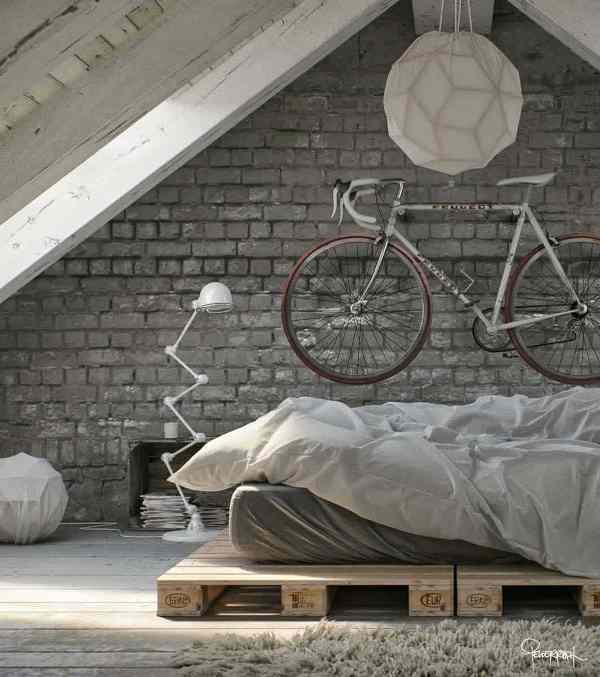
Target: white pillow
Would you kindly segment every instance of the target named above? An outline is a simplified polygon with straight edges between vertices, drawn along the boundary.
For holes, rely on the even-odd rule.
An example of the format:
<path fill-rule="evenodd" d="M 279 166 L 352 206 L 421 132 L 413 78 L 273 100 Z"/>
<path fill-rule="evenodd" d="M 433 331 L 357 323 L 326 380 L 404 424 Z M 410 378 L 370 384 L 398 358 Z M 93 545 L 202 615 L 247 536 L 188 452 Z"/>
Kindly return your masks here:
<path fill-rule="evenodd" d="M 208 442 L 180 469 L 171 476 L 168 480 L 195 491 L 219 491 L 236 485 L 242 482 L 259 482 L 282 483 L 295 473 L 298 464 L 307 460 L 315 446 L 325 444 L 332 447 L 344 447 L 350 438 L 355 443 L 365 443 L 373 438 L 372 432 L 350 408 L 341 403 L 307 397 L 286 399 L 275 409 L 253 422 Z"/>

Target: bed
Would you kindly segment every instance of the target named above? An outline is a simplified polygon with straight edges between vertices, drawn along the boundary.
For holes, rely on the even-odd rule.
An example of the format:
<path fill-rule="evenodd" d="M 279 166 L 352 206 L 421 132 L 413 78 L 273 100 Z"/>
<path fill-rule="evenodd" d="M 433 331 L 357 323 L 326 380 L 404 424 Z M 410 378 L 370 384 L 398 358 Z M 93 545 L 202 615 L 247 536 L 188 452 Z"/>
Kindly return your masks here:
<path fill-rule="evenodd" d="M 320 498 L 303 488 L 250 482 L 237 488 L 231 499 L 229 519 L 229 531 L 232 544 L 242 556 L 258 561 L 324 563 L 396 561 L 413 564 L 493 563 L 498 564 L 522 563 L 527 561 L 516 555 L 462 541 L 431 538 L 408 533 L 367 520 L 340 506 Z"/>
<path fill-rule="evenodd" d="M 290 398 L 253 422 L 210 441 L 169 479 L 192 491 L 218 491 L 239 485 L 266 485 L 240 490 L 233 504 L 232 533 L 236 547 L 250 557 L 302 561 L 374 561 L 391 557 L 411 562 L 497 561 L 498 553 L 509 553 L 569 575 L 600 578 L 600 510 L 600 388 L 573 388 L 539 398 L 484 396 L 466 405 L 392 402 L 353 408 L 341 402 L 308 397 Z M 285 484 L 291 491 L 273 487 Z"/>

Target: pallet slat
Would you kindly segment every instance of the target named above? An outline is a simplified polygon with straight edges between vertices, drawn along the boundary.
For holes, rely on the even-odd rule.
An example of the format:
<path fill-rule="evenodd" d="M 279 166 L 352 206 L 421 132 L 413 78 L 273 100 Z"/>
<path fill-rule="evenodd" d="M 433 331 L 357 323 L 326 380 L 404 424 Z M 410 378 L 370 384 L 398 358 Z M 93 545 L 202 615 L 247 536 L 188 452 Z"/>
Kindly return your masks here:
<path fill-rule="evenodd" d="M 591 579 L 575 576 L 570 576 L 535 565 L 509 565 L 500 567 L 460 565 L 457 568 L 457 616 L 501 616 L 503 612 L 503 587 L 539 587 L 550 586 L 554 587 L 567 586 L 577 588 L 577 602 L 580 613 L 585 617 L 600 616 L 600 579 Z"/>
<path fill-rule="evenodd" d="M 258 590 L 262 586 L 277 586 L 280 590 L 280 603 L 276 612 L 282 616 L 302 616 L 323 617 L 329 612 L 336 590 L 340 586 L 407 586 L 409 590 L 409 616 L 452 616 L 454 609 L 454 567 L 444 565 L 360 564 L 320 565 L 259 563 L 241 558 L 230 544 L 228 534 L 224 533 L 184 559 L 157 579 L 158 602 L 158 615 L 166 617 L 187 616 L 199 617 L 205 614 L 229 586 L 252 586 Z"/>

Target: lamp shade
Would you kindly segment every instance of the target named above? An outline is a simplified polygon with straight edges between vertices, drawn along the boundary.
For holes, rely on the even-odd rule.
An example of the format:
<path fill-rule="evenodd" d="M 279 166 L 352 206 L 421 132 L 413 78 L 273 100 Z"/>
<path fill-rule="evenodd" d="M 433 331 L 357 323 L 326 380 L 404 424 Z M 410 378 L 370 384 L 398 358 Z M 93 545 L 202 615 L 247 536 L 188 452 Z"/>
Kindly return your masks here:
<path fill-rule="evenodd" d="M 468 31 L 451 33 L 432 31 L 420 36 L 393 65 L 387 79 L 384 96 L 384 105 L 390 137 L 408 156 L 414 164 L 452 175 L 468 170 L 486 166 L 495 155 L 515 140 L 523 102 L 519 74 L 516 68 L 496 46 L 482 35 Z"/>
<path fill-rule="evenodd" d="M 196 309 L 211 313 L 221 313 L 230 311 L 233 307 L 232 295 L 227 286 L 218 282 L 211 282 L 204 286 L 197 300 L 194 305 Z"/>

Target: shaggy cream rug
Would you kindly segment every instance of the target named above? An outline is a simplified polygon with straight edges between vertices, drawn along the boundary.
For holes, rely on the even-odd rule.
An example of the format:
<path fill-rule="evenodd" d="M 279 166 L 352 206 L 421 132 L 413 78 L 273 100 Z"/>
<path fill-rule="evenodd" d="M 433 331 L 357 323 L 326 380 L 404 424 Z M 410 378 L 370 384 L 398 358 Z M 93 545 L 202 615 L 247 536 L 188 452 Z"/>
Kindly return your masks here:
<path fill-rule="evenodd" d="M 246 637 L 232 635 L 220 636 L 196 642 L 191 649 L 181 652 L 175 660 L 182 677 L 511 677 L 523 675 L 539 677 L 553 676 L 596 677 L 600 675 L 600 627 L 545 621 L 498 621 L 485 620 L 475 623 L 461 623 L 450 619 L 440 623 L 415 626 L 407 625 L 397 629 L 353 629 L 350 625 L 323 622 L 288 641 L 279 640 L 269 634 Z"/>

